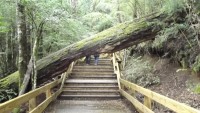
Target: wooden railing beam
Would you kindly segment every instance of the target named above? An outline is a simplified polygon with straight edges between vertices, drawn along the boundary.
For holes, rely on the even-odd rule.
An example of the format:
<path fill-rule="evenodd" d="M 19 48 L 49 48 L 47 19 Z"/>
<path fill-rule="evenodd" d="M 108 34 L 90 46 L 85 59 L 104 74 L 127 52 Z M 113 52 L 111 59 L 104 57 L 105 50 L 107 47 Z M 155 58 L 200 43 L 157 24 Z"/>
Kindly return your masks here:
<path fill-rule="evenodd" d="M 145 101 L 146 106 L 150 106 L 150 100 L 148 100 L 150 99 L 159 103 L 166 107 L 167 107 L 172 110 L 178 113 L 200 113 L 200 111 L 191 107 L 188 106 L 182 103 L 178 102 L 174 100 L 159 94 L 152 91 L 144 88 L 133 83 L 132 83 L 120 78 L 121 85 L 122 84 L 126 87 L 131 89 L 129 90 L 134 90 L 149 98 L 147 99 L 146 97 L 146 103 Z"/>
<path fill-rule="evenodd" d="M 0 104 L 0 113 L 7 113 L 11 111 L 16 107 L 18 107 L 23 104 L 27 102 L 29 102 L 29 113 L 42 113 L 46 107 L 47 107 L 49 103 L 57 98 L 57 97 L 62 91 L 65 80 L 67 78 L 68 74 L 70 74 L 72 70 L 74 63 L 74 61 L 69 67 L 67 70 L 67 72 L 63 74 L 61 78 L 50 83 L 46 85 L 29 92 L 25 94 L 8 101 L 4 103 Z M 45 100 L 37 106 L 36 105 L 36 97 L 44 92 L 46 95 L 46 100 Z M 52 94 L 51 91 L 52 87 L 53 88 L 58 85 L 61 84 L 59 90 L 56 92 Z"/>

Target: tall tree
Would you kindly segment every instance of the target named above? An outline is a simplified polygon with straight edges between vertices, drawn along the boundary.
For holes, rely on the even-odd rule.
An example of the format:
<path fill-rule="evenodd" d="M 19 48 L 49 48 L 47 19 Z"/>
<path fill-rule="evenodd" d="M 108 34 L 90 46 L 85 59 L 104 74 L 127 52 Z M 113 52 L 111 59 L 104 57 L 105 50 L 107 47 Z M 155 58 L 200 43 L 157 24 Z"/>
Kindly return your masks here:
<path fill-rule="evenodd" d="M 23 79 L 24 79 L 24 75 L 26 72 L 29 58 L 28 57 L 27 45 L 28 45 L 27 41 L 26 30 L 26 20 L 25 5 L 25 1 L 23 0 L 17 0 L 16 3 L 16 9 L 17 21 L 16 19 L 17 25 L 17 34 L 19 46 L 19 57 L 18 68 L 20 77 L 19 82 L 19 87 L 23 86 L 22 85 Z"/>

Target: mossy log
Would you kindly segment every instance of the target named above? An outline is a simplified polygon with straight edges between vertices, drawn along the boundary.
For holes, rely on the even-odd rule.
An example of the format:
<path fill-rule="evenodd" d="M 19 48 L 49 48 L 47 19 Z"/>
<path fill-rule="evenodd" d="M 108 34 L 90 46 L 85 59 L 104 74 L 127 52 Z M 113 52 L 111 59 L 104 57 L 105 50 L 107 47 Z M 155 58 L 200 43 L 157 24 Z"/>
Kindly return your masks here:
<path fill-rule="evenodd" d="M 157 13 L 152 15 L 145 19 L 145 18 L 138 20 L 134 22 L 128 22 L 122 23 L 108 29 L 90 37 L 90 38 L 85 39 L 73 44 L 66 47 L 41 59 L 37 61 L 38 79 L 38 84 L 40 84 L 49 79 L 58 75 L 67 69 L 68 65 L 73 61 L 83 57 L 87 55 L 91 55 L 97 52 L 98 53 L 112 53 L 142 42 L 153 39 L 157 33 L 161 30 L 162 26 L 159 24 L 158 19 L 163 21 L 166 17 L 166 15 Z"/>
<path fill-rule="evenodd" d="M 18 85 L 19 81 L 19 72 L 17 71 L 14 73 L 13 73 L 10 75 L 0 80 L 0 89 L 4 89 L 15 88 L 13 87 L 17 88 L 18 88 L 19 83 Z"/>
<path fill-rule="evenodd" d="M 122 23 L 106 30 L 99 33 L 90 37 L 68 46 L 56 52 L 51 54 L 48 56 L 43 58 L 37 62 L 38 78 L 38 82 L 41 83 L 47 79 L 51 78 L 63 72 L 71 62 L 87 55 L 91 55 L 96 53 L 112 53 L 142 42 L 153 39 L 157 33 L 161 30 L 161 26 L 158 21 L 158 19 L 164 19 L 162 18 L 166 16 L 157 13 L 157 14 L 150 18 L 141 20 L 137 22 L 128 22 Z"/>

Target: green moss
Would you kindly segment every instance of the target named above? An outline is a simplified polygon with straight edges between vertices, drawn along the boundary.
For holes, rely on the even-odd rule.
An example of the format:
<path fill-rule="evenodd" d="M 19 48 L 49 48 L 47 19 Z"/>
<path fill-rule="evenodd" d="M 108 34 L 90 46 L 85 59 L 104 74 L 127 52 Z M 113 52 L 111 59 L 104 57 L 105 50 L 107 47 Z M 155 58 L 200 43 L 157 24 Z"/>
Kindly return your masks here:
<path fill-rule="evenodd" d="M 196 85 L 195 89 L 194 87 L 194 92 L 198 94 L 200 94 L 200 84 L 199 84 L 197 85 Z"/>
<path fill-rule="evenodd" d="M 200 56 L 199 54 L 196 58 L 196 60 L 192 68 L 195 72 L 200 72 Z"/>
<path fill-rule="evenodd" d="M 188 62 L 187 64 L 186 58 L 183 58 L 180 63 L 181 63 L 183 69 L 186 69 L 188 66 Z"/>
<path fill-rule="evenodd" d="M 6 77 L 0 80 L 0 88 L 8 88 L 14 86 L 14 87 L 18 87 L 19 77 L 19 73 L 17 70 L 16 72 L 11 74 L 12 75 L 9 75 Z"/>
<path fill-rule="evenodd" d="M 11 112 L 16 113 L 20 113 L 20 108 L 13 108 L 15 109 Z"/>

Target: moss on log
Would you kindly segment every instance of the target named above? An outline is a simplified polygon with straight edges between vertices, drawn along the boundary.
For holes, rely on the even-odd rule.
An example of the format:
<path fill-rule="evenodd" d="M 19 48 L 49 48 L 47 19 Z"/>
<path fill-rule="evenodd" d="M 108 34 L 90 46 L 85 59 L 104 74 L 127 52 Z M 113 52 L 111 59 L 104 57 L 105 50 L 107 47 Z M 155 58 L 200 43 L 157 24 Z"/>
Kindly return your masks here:
<path fill-rule="evenodd" d="M 14 88 L 12 87 L 17 88 L 19 84 L 18 85 L 19 81 L 19 72 L 17 71 L 14 73 L 13 73 L 10 75 L 0 80 L 0 87 L 1 89 L 5 89 Z"/>
<path fill-rule="evenodd" d="M 115 52 L 139 43 L 148 40 L 153 39 L 157 33 L 157 32 L 161 30 L 161 25 L 159 25 L 157 19 L 153 19 L 156 17 L 156 18 L 160 18 L 162 16 L 159 14 L 155 16 L 154 17 L 154 18 L 137 22 L 128 22 L 122 23 L 106 30 L 90 37 L 90 38 L 85 39 L 73 44 L 54 53 L 38 61 L 37 66 L 39 82 L 40 84 L 46 78 L 50 78 L 59 74 L 64 71 L 69 64 L 73 61 L 89 54 L 93 54 L 97 52 L 100 53 L 110 53 Z"/>
<path fill-rule="evenodd" d="M 66 47 L 41 59 L 37 62 L 38 78 L 38 82 L 39 84 L 61 73 L 66 70 L 66 68 L 71 62 L 75 60 L 83 57 L 87 55 L 97 53 L 95 52 L 102 53 L 110 53 L 118 51 L 131 46 L 138 43 L 153 39 L 155 36 L 161 29 L 162 28 L 158 21 L 158 19 L 163 20 L 166 18 L 166 15 L 157 13 L 145 19 L 144 18 L 139 21 L 135 22 L 127 22 L 119 24 L 113 27 L 99 33 L 90 37 L 90 38 L 85 39 L 73 44 Z"/>

